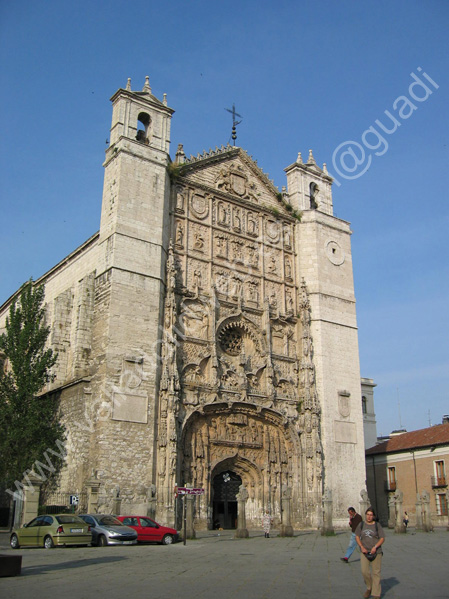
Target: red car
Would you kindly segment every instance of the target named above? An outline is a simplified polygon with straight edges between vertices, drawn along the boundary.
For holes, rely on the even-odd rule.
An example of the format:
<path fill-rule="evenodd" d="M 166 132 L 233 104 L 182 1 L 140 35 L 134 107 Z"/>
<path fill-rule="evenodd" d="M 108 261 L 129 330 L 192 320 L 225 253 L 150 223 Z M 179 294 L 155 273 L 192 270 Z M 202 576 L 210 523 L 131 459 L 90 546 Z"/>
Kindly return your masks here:
<path fill-rule="evenodd" d="M 167 545 L 177 541 L 179 537 L 178 532 L 174 529 L 160 525 L 148 517 L 136 516 L 116 516 L 122 523 L 136 531 L 138 535 L 137 542 L 156 542 Z"/>

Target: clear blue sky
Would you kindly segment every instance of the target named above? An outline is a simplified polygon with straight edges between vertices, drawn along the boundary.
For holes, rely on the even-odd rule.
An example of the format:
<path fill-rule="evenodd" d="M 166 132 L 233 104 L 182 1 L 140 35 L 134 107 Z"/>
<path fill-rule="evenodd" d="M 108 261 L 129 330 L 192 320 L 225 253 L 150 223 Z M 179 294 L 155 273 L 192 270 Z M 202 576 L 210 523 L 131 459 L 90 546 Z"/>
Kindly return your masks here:
<path fill-rule="evenodd" d="M 224 109 L 235 104 L 244 121 L 238 127 L 238 144 L 253 156 L 279 187 L 285 184 L 284 169 L 312 147 L 318 163 L 326 163 L 341 185 L 334 185 L 334 214 L 352 223 L 352 242 L 362 376 L 374 378 L 378 434 L 385 434 L 400 426 L 398 403 L 399 398 L 402 425 L 411 431 L 439 422 L 449 408 L 448 307 L 449 144 L 448 107 L 449 61 L 448 56 L 449 4 L 448 0 L 309 1 L 299 0 L 185 1 L 122 0 L 35 1 L 4 0 L 0 3 L 1 99 L 1 218 L 0 305 L 29 277 L 37 278 L 99 229 L 105 141 L 109 136 L 111 113 L 109 97 L 131 77 L 134 90 L 142 87 L 147 73 L 155 96 L 168 92 L 168 105 L 176 110 L 172 122 L 172 157 L 180 141 L 189 155 L 230 141 L 230 116 Z M 334 159 L 346 178 L 338 176 L 333 164 L 334 150 L 349 139 L 358 143 L 353 152 L 364 152 L 370 167 L 361 177 L 344 145 Z M 436 85 L 427 82 L 430 93 L 416 86 L 411 91 L 420 98 L 412 109 L 400 96 L 410 97 L 411 74 L 427 74 Z M 374 131 L 383 132 L 376 121 L 393 130 L 387 111 L 401 124 L 381 142 Z"/>

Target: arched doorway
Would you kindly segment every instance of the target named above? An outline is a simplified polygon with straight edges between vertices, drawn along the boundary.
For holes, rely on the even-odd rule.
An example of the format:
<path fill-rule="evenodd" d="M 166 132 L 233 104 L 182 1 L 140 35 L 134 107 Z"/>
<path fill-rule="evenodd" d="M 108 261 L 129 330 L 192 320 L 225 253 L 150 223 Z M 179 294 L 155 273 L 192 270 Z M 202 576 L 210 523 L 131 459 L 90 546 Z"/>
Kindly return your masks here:
<path fill-rule="evenodd" d="M 227 470 L 216 475 L 213 479 L 213 528 L 235 529 L 237 525 L 237 500 L 236 496 L 242 483 L 241 477 L 231 470 Z"/>

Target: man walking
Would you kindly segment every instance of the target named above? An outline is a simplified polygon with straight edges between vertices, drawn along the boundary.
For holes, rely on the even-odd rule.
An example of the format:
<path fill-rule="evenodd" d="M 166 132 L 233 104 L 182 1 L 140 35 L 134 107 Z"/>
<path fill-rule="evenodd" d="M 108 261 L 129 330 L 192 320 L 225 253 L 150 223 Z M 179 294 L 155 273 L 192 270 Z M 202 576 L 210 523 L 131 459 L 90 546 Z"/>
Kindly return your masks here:
<path fill-rule="evenodd" d="M 357 513 L 353 507 L 349 507 L 348 511 L 350 519 L 349 520 L 349 525 L 351 528 L 351 536 L 350 540 L 345 556 L 340 559 L 348 564 L 350 557 L 355 549 L 357 545 L 355 532 L 357 527 L 362 521 L 362 517 Z"/>

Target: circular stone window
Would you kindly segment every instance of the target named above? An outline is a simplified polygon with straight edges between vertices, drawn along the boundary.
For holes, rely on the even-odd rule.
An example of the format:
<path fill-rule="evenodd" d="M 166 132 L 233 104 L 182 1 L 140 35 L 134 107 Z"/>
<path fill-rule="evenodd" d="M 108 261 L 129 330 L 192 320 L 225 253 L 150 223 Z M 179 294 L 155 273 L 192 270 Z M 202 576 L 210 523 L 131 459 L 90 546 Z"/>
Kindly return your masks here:
<path fill-rule="evenodd" d="M 343 250 L 339 244 L 335 241 L 329 241 L 326 245 L 326 254 L 331 263 L 335 265 L 342 265 L 345 259 L 345 255 Z"/>
<path fill-rule="evenodd" d="M 231 355 L 235 356 L 240 354 L 242 347 L 243 339 L 243 335 L 244 331 L 238 327 L 225 330 L 221 333 L 219 341 L 221 349 L 225 352 Z"/>

